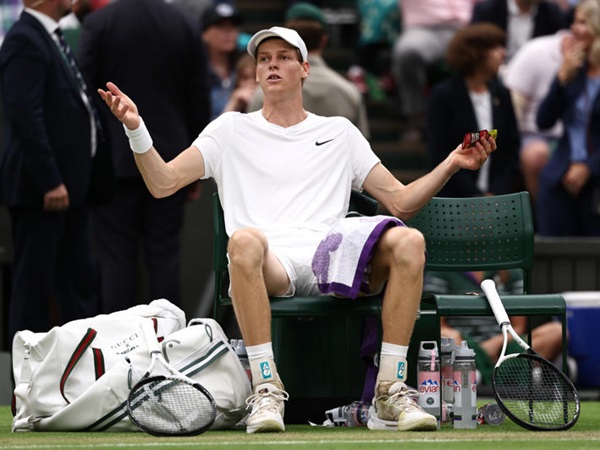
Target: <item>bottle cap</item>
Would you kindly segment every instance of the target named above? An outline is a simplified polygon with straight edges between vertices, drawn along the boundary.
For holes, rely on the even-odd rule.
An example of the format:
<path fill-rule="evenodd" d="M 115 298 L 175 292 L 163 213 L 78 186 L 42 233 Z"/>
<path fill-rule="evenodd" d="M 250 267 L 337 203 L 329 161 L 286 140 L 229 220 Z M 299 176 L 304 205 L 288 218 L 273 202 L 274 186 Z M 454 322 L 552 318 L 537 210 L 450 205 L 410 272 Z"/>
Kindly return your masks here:
<path fill-rule="evenodd" d="M 419 350 L 418 357 L 420 361 L 430 361 L 433 357 L 436 361 L 439 357 L 437 341 L 421 341 Z"/>
<path fill-rule="evenodd" d="M 454 338 L 446 337 L 441 337 L 441 350 L 442 354 L 446 353 L 450 353 L 455 350 L 456 346 Z"/>
<path fill-rule="evenodd" d="M 467 341 L 462 341 L 460 346 L 457 346 L 455 350 L 455 360 L 463 360 L 461 361 L 470 360 L 475 360 L 475 352 L 474 350 L 469 348 L 468 345 Z"/>

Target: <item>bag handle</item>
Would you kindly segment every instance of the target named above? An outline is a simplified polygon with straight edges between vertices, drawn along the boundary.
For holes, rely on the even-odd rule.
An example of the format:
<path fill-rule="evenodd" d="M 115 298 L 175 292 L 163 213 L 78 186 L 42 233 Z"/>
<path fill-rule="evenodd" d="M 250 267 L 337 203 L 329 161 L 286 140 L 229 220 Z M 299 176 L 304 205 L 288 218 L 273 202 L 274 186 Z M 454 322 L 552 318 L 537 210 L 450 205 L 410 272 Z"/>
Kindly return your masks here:
<path fill-rule="evenodd" d="M 76 365 L 82 357 L 85 352 L 97 335 L 97 331 L 89 327 L 84 336 L 79 343 L 72 354 L 60 380 L 60 391 L 61 395 L 68 405 L 70 403 L 65 394 L 64 389 L 68 378 L 73 371 Z M 92 348 L 95 372 L 95 380 L 99 379 L 105 372 L 104 358 L 101 349 Z M 151 317 L 155 333 L 158 328 L 158 321 L 156 317 Z M 165 338 L 161 337 L 158 342 Z"/>
<path fill-rule="evenodd" d="M 63 398 L 68 405 L 70 402 L 67 398 L 64 392 L 64 388 L 67 380 L 76 365 L 82 357 L 85 351 L 91 344 L 98 332 L 89 327 L 84 336 L 79 343 L 72 354 L 66 367 L 61 377 L 60 382 L 60 392 Z"/>

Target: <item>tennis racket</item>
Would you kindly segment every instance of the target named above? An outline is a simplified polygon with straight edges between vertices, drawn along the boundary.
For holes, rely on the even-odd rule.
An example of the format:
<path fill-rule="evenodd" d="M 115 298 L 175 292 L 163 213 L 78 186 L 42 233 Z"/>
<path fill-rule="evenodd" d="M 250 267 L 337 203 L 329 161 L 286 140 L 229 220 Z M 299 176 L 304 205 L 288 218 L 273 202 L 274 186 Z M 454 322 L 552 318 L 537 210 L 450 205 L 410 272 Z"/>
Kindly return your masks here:
<path fill-rule="evenodd" d="M 580 401 L 575 387 L 566 375 L 547 360 L 536 353 L 514 330 L 496 288 L 494 281 L 487 279 L 481 285 L 496 319 L 501 328 L 504 340 L 500 357 L 494 368 L 492 382 L 493 392 L 499 406 L 509 418 L 522 427 L 532 430 L 565 430 L 571 428 L 578 420 L 580 413 Z M 508 336 L 507 331 L 525 352 L 506 355 Z"/>
<path fill-rule="evenodd" d="M 151 356 L 151 362 L 148 369 L 142 378 L 132 389 L 128 396 L 127 403 L 127 410 L 131 421 L 143 431 L 156 436 L 189 436 L 201 434 L 212 426 L 216 417 L 216 406 L 213 397 L 203 386 L 176 370 L 165 360 L 156 336 L 151 319 L 142 323 L 142 332 Z M 162 367 L 162 371 L 157 368 L 157 361 Z"/>

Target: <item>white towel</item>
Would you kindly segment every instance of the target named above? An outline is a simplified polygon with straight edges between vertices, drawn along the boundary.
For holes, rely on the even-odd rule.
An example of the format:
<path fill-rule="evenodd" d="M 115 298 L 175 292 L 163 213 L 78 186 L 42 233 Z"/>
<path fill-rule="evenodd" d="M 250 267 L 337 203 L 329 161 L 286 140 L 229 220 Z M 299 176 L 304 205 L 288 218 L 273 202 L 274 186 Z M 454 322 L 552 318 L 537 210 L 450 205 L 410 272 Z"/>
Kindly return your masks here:
<path fill-rule="evenodd" d="M 403 222 L 395 217 L 379 215 L 377 216 L 363 216 L 340 219 L 334 224 L 325 237 L 319 244 L 312 261 L 312 269 L 316 277 L 320 291 L 324 294 L 333 294 L 351 298 L 356 298 L 360 294 L 370 294 L 368 276 L 372 254 L 375 246 L 382 233 L 390 227 L 399 226 L 404 226 Z"/>

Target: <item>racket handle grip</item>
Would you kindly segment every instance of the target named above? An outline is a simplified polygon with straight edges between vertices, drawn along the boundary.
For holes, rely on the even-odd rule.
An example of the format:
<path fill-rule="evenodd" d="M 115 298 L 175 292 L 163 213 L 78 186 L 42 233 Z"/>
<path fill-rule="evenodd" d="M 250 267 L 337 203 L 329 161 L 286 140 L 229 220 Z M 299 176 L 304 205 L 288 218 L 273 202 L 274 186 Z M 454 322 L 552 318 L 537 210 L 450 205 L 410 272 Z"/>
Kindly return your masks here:
<path fill-rule="evenodd" d="M 500 297 L 497 291 L 496 286 L 494 281 L 490 279 L 487 279 L 481 282 L 481 287 L 485 294 L 488 300 L 490 306 L 499 325 L 502 326 L 502 324 L 506 323 L 510 324 L 510 320 L 503 305 Z"/>
<path fill-rule="evenodd" d="M 142 333 L 150 354 L 155 353 L 161 353 L 160 345 L 158 341 L 157 336 L 154 330 L 154 325 L 152 319 L 149 318 L 142 321 L 141 324 Z"/>

